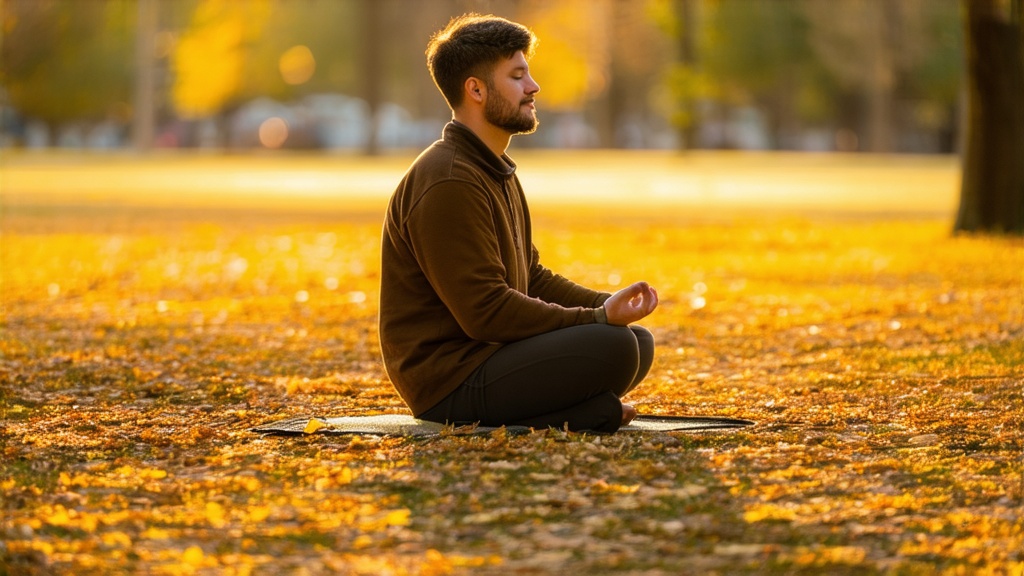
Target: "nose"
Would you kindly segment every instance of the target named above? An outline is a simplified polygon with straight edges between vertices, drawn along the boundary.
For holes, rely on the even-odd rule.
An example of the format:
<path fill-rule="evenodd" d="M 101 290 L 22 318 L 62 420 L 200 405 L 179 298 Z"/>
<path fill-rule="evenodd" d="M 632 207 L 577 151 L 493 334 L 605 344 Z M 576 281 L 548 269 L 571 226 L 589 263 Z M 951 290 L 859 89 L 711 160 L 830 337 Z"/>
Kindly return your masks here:
<path fill-rule="evenodd" d="M 526 95 L 527 94 L 531 95 L 539 92 L 540 88 L 539 84 L 529 75 L 527 75 L 527 82 L 525 86 Z"/>

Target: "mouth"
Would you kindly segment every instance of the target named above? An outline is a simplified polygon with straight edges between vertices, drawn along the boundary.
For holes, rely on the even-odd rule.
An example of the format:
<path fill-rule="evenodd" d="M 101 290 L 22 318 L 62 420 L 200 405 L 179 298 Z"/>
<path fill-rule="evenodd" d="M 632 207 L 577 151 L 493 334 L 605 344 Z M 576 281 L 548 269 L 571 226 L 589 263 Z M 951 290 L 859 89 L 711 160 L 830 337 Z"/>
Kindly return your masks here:
<path fill-rule="evenodd" d="M 532 98 L 524 100 L 521 102 L 521 106 L 528 106 L 532 108 L 535 108 L 534 103 L 535 100 Z"/>

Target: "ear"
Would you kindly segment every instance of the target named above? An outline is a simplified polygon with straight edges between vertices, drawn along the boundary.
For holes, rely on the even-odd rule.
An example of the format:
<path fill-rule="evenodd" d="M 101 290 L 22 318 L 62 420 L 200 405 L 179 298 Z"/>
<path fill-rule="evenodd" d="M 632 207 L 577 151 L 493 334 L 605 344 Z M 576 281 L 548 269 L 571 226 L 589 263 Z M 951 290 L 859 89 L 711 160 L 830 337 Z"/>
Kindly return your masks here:
<path fill-rule="evenodd" d="M 478 103 L 482 103 L 486 94 L 486 87 L 485 83 L 476 77 L 470 76 L 465 80 L 464 87 L 466 97 Z"/>

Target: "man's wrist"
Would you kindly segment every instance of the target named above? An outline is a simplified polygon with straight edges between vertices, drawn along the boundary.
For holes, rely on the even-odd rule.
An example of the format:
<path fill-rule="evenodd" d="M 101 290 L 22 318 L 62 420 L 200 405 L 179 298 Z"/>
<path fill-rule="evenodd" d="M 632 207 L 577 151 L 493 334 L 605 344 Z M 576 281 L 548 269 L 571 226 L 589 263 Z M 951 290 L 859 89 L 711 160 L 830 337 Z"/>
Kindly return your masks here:
<path fill-rule="evenodd" d="M 603 305 L 594 309 L 594 315 L 596 323 L 604 324 L 608 324 L 607 317 L 607 313 Z"/>

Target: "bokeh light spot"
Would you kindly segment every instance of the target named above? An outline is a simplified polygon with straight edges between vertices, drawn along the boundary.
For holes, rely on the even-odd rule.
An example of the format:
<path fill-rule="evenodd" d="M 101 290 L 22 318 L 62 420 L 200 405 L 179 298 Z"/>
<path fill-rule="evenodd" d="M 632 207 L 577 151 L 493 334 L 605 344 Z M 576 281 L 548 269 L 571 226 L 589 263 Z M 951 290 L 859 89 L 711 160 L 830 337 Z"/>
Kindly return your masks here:
<path fill-rule="evenodd" d="M 260 142 L 264 147 L 273 149 L 280 148 L 286 141 L 288 137 L 288 125 L 284 120 L 278 117 L 271 117 L 266 120 L 260 125 L 258 133 Z"/>
<path fill-rule="evenodd" d="M 279 59 L 279 67 L 281 75 L 285 82 L 291 85 L 299 85 L 308 81 L 314 74 L 316 67 L 315 59 L 310 49 L 303 45 L 296 45 L 284 52 Z"/>

